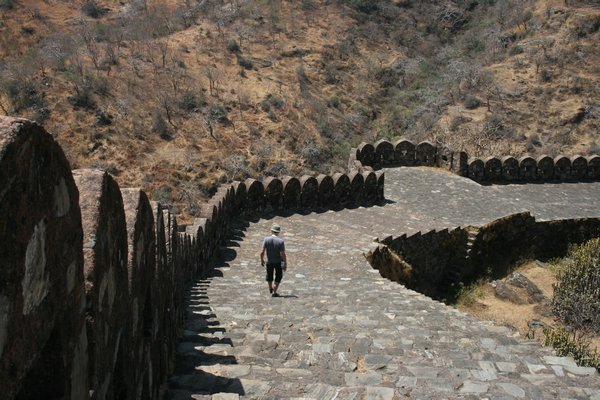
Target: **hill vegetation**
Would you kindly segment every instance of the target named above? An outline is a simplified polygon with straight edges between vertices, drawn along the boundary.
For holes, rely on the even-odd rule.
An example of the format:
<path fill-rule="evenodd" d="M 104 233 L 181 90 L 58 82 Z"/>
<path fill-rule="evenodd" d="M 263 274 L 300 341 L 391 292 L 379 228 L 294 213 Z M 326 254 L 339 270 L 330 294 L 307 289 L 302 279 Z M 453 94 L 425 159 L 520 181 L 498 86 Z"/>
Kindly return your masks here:
<path fill-rule="evenodd" d="M 349 149 L 363 141 L 373 141 L 379 138 L 429 140 L 478 156 L 495 155 L 599 153 L 600 115 L 600 1 L 459 0 L 449 1 L 377 0 L 134 0 L 128 1 L 0 0 L 0 113 L 36 119 L 53 134 L 66 151 L 73 168 L 96 167 L 107 169 L 124 186 L 141 186 L 157 200 L 173 204 L 184 219 L 198 213 L 197 199 L 211 195 L 219 182 L 250 177 L 337 171 L 345 168 Z"/>

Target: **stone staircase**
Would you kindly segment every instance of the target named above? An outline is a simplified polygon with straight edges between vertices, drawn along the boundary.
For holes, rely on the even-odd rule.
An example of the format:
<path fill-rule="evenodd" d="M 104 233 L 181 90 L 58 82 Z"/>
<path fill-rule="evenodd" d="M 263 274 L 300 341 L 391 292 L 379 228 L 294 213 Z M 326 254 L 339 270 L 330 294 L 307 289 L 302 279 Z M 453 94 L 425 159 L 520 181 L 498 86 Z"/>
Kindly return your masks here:
<path fill-rule="evenodd" d="M 234 238 L 223 251 L 224 259 L 205 280 L 197 281 L 188 293 L 186 328 L 178 348 L 175 372 L 170 379 L 165 399 L 400 399 L 404 398 L 499 399 L 600 399 L 600 381 L 594 369 L 577 367 L 570 358 L 556 357 L 550 349 L 520 337 L 508 328 L 478 320 L 381 277 L 363 258 L 362 252 L 368 249 L 374 236 L 483 223 L 502 215 L 527 209 L 546 219 L 600 214 L 599 206 L 587 203 L 600 194 L 600 183 L 583 184 L 578 191 L 565 195 L 565 186 L 547 185 L 542 189 L 559 202 L 540 204 L 534 194 L 528 197 L 524 186 L 482 187 L 462 179 L 424 170 L 397 169 L 386 171 L 388 186 L 385 205 L 340 211 L 267 218 L 250 224 L 242 223 L 235 227 Z M 262 240 L 274 221 L 282 226 L 290 265 L 280 289 L 282 298 L 270 298 L 258 257 Z M 474 230 L 469 233 L 471 244 L 478 233 Z M 472 199 L 489 198 L 484 205 Z"/>

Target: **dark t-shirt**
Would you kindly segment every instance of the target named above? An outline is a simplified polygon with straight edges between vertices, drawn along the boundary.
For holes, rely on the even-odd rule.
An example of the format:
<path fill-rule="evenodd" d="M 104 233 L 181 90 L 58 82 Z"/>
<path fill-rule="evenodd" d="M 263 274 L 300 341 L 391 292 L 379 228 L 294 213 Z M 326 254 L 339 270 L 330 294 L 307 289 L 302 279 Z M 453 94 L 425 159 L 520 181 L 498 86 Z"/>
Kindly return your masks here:
<path fill-rule="evenodd" d="M 285 250 L 285 246 L 284 241 L 280 238 L 276 236 L 269 236 L 264 238 L 263 244 L 263 248 L 266 250 L 267 262 L 272 264 L 277 263 L 281 263 L 282 259 L 281 256 L 281 252 Z"/>

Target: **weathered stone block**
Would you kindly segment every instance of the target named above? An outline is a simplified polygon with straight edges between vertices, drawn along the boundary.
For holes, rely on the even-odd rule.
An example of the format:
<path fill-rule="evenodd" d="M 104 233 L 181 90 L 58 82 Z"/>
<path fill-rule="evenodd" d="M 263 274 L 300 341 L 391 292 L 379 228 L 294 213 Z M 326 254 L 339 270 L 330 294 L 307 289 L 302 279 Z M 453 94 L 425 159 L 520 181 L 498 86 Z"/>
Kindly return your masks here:
<path fill-rule="evenodd" d="M 473 158 L 469 160 L 469 173 L 468 177 L 473 180 L 477 182 L 481 182 L 484 180 L 485 172 L 484 163 L 481 159 Z"/>
<path fill-rule="evenodd" d="M 373 145 L 368 143 L 362 142 L 358 147 L 359 161 L 364 165 L 373 166 L 375 162 L 375 149 Z"/>
<path fill-rule="evenodd" d="M 0 209 L 3 213 L 0 222 L 0 397 L 8 399 L 19 398 L 83 398 L 88 394 L 87 369 L 87 340 L 84 317 L 83 240 L 78 191 L 73 180 L 68 162 L 60 147 L 42 127 L 30 121 L 0 116 Z"/>
<path fill-rule="evenodd" d="M 282 204 L 283 200 L 283 186 L 282 182 L 279 178 L 273 177 L 267 177 L 263 182 L 264 191 L 265 197 L 265 204 L 267 208 L 273 210 L 277 210 L 281 209 Z"/>
<path fill-rule="evenodd" d="M 163 229 L 164 247 L 165 254 L 164 256 L 166 279 L 166 303 L 165 301 L 166 311 L 165 334 L 167 338 L 168 348 L 168 356 L 167 360 L 172 360 L 174 355 L 174 347 L 177 342 L 177 338 L 178 328 L 182 320 L 179 314 L 181 305 L 183 301 L 184 292 L 179 288 L 176 269 L 179 268 L 173 262 L 172 217 L 168 209 L 163 208 L 159 203 L 157 207 L 152 206 L 156 210 L 160 210 L 162 217 L 156 218 L 157 234 L 157 260 L 163 257 L 158 255 L 160 252 L 158 243 L 162 240 L 159 236 L 159 228 L 161 225 Z"/>
<path fill-rule="evenodd" d="M 362 174 L 356 171 L 349 173 L 350 186 L 349 201 L 350 204 L 361 204 L 363 198 L 364 188 L 364 178 Z"/>
<path fill-rule="evenodd" d="M 156 250 L 156 271 L 158 278 L 156 281 L 159 286 L 160 306 L 161 312 L 164 316 L 163 332 L 167 339 L 171 338 L 171 330 L 172 318 L 168 310 L 173 310 L 174 282 L 168 260 L 166 240 L 167 242 L 163 206 L 159 203 L 151 200 L 151 206 L 153 211 L 155 224 Z M 163 371 L 163 375 L 167 373 L 167 363 L 171 354 L 169 347 L 163 347 L 163 352 L 161 362 L 161 371 Z M 171 340 L 165 340 L 162 346 L 169 346 L 174 342 Z"/>
<path fill-rule="evenodd" d="M 261 182 L 258 181 L 251 178 L 245 179 L 245 184 L 247 192 L 247 206 L 246 208 L 250 213 L 262 210 L 264 203 L 264 188 Z"/>
<path fill-rule="evenodd" d="M 423 141 L 416 146 L 416 152 L 415 157 L 416 161 L 416 165 L 427 166 L 432 166 L 436 164 L 435 156 L 437 151 L 435 146 L 431 143 L 427 141 Z"/>
<path fill-rule="evenodd" d="M 385 173 L 382 171 L 378 171 L 377 173 L 376 171 L 377 185 L 377 200 L 380 201 L 385 199 L 384 187 L 385 185 Z"/>
<path fill-rule="evenodd" d="M 86 320 L 87 324 L 90 387 L 96 399 L 113 398 L 116 393 L 127 391 L 127 387 L 118 387 L 129 380 L 129 376 L 114 376 L 117 365 L 120 373 L 127 373 L 128 349 L 123 339 L 128 337 L 128 326 L 122 322 L 129 318 L 129 306 L 127 260 L 127 234 L 125 217 L 120 189 L 115 180 L 104 171 L 89 169 L 73 170 L 74 179 L 80 194 L 80 204 L 84 237 L 83 251 L 86 298 Z"/>
<path fill-rule="evenodd" d="M 218 235 L 217 229 L 218 227 L 217 223 L 218 209 L 217 205 L 209 202 L 201 205 L 200 210 L 200 217 L 206 219 L 206 223 L 204 232 L 206 239 L 212 243 L 215 242 Z"/>
<path fill-rule="evenodd" d="M 299 179 L 292 177 L 288 176 L 283 178 L 282 182 L 283 186 L 283 208 L 286 210 L 295 210 L 300 207 L 301 201 L 301 185 Z"/>
<path fill-rule="evenodd" d="M 159 346 L 158 339 L 159 328 L 163 317 L 158 315 L 158 300 L 153 289 L 153 282 L 156 278 L 155 267 L 156 246 L 153 211 L 147 196 L 142 190 L 134 188 L 121 189 L 126 219 L 128 239 L 128 269 L 131 328 L 131 336 L 129 342 L 130 355 L 129 365 L 131 366 L 130 393 L 142 393 L 142 397 L 150 398 L 158 388 L 156 385 L 160 380 L 156 373 L 159 363 Z"/>
<path fill-rule="evenodd" d="M 334 189 L 334 208 L 342 208 L 348 203 L 350 195 L 350 180 L 346 174 L 335 173 L 333 177 Z"/>
<path fill-rule="evenodd" d="M 316 177 L 318 183 L 319 191 L 319 206 L 323 207 L 328 208 L 333 204 L 334 198 L 334 182 L 331 176 L 321 174 Z"/>
<path fill-rule="evenodd" d="M 587 177 L 587 172 L 588 167 L 587 160 L 585 157 L 578 155 L 571 157 L 571 179 L 578 181 L 585 180 Z"/>
<path fill-rule="evenodd" d="M 558 156 L 554 158 L 555 170 L 555 178 L 560 179 L 558 180 L 564 181 L 569 180 L 571 176 L 571 161 L 568 157 L 560 155 L 562 156 Z"/>
<path fill-rule="evenodd" d="M 301 206 L 305 208 L 312 209 L 316 208 L 318 204 L 319 200 L 319 184 L 316 178 L 309 176 L 305 175 L 300 178 L 301 190 Z"/>
<path fill-rule="evenodd" d="M 386 166 L 394 164 L 395 160 L 395 155 L 394 146 L 388 140 L 382 139 L 375 143 L 375 155 L 376 163 L 379 162 L 382 166 Z"/>
<path fill-rule="evenodd" d="M 507 156 L 502 158 L 502 169 L 503 179 L 506 181 L 517 181 L 519 178 L 519 163 L 517 159 L 511 156 Z"/>
<path fill-rule="evenodd" d="M 366 204 L 373 204 L 377 200 L 378 194 L 378 181 L 377 177 L 375 173 L 371 171 L 372 172 L 366 172 L 363 174 L 364 180 L 364 190 L 363 199 Z"/>
<path fill-rule="evenodd" d="M 416 147 L 414 143 L 408 140 L 399 140 L 395 145 L 395 161 L 398 165 L 405 166 L 411 166 L 415 165 L 416 161 Z"/>
<path fill-rule="evenodd" d="M 537 160 L 537 167 L 538 165 L 537 171 L 538 179 L 544 181 L 548 181 L 554 179 L 554 160 L 550 157 L 546 155 L 541 155 Z"/>
<path fill-rule="evenodd" d="M 212 236 L 217 243 L 226 233 L 228 229 L 231 216 L 228 214 L 227 207 L 227 202 L 226 198 L 227 194 L 223 192 L 218 192 L 209 200 L 208 205 L 215 205 L 215 214 L 212 219 L 213 225 L 215 229 Z"/>
<path fill-rule="evenodd" d="M 204 233 L 202 228 L 197 224 L 201 221 L 205 221 L 204 217 L 203 218 L 195 219 L 194 224 L 186 226 L 185 234 L 194 240 L 195 244 L 190 250 L 190 255 L 192 264 L 187 272 L 187 282 L 193 282 L 204 273 L 204 265 L 201 261 L 202 250 L 201 249 L 204 238 Z"/>
<path fill-rule="evenodd" d="M 535 181 L 538 175 L 537 170 L 537 163 L 535 159 L 529 156 L 524 156 L 519 161 L 519 179 L 522 181 Z"/>
<path fill-rule="evenodd" d="M 499 182 L 502 178 L 502 161 L 496 157 L 487 157 L 484 162 L 484 176 L 486 181 L 493 182 Z"/>
<path fill-rule="evenodd" d="M 600 180 L 600 156 L 596 155 L 594 155 L 587 158 L 588 166 L 588 179 L 595 180 Z"/>
<path fill-rule="evenodd" d="M 238 215 L 244 212 L 247 201 L 247 195 L 246 186 L 243 182 L 235 181 L 231 183 L 234 190 L 233 208 L 237 211 Z"/>

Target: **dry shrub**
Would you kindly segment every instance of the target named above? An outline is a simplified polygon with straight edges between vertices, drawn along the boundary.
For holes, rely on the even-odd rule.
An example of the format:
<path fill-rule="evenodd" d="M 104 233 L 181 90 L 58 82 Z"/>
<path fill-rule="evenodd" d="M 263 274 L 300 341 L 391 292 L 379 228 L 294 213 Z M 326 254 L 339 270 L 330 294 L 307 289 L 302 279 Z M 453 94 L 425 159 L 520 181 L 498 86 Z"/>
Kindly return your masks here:
<path fill-rule="evenodd" d="M 575 333 L 572 333 L 563 328 L 552 329 L 550 328 L 544 328 L 543 332 L 545 336 L 543 342 L 544 346 L 551 346 L 556 349 L 558 356 L 570 356 L 576 361 L 579 366 L 589 367 L 593 367 L 600 371 L 600 355 L 596 350 L 592 350 L 589 341 L 583 336 L 579 336 Z"/>
<path fill-rule="evenodd" d="M 552 310 L 561 321 L 575 329 L 600 333 L 600 238 L 595 238 L 579 246 L 573 247 L 558 269 L 557 283 L 552 301 Z"/>

